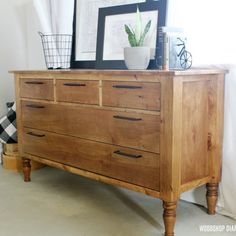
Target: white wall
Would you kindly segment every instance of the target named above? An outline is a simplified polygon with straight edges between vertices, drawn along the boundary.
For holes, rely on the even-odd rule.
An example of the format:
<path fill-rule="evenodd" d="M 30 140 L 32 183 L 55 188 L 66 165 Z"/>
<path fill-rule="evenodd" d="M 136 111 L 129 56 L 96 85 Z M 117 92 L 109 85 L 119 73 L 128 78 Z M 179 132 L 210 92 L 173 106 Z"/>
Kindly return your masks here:
<path fill-rule="evenodd" d="M 25 58 L 26 44 L 25 36 L 26 30 L 26 20 L 24 12 L 24 5 L 27 0 L 11 0 L 3 1 L 5 0 L 0 0 L 0 63 L 0 118 L 6 111 L 6 102 L 14 100 L 14 85 L 13 76 L 7 72 L 10 70 L 21 69 L 26 67 L 26 56 Z"/>
<path fill-rule="evenodd" d="M 42 31 L 40 23 L 36 12 L 33 4 L 33 0 L 32 0 L 27 4 L 26 9 L 26 14 L 27 20 L 26 18 L 27 26 L 26 24 L 27 34 L 27 62 L 27 67 L 30 69 L 46 69 L 41 41 L 41 39 L 38 33 L 40 31 Z"/>
<path fill-rule="evenodd" d="M 7 113 L 6 102 L 14 101 L 14 82 L 13 75 L 8 73 L 9 70 L 34 69 L 45 68 L 43 56 L 39 37 L 37 33 L 39 29 L 38 22 L 35 11 L 33 7 L 33 0 L 0 0 L 0 118 Z M 1 144 L 0 146 L 0 154 L 1 152 Z"/>
<path fill-rule="evenodd" d="M 192 53 L 194 66 L 200 65 L 219 64 L 235 64 L 236 60 L 236 46 L 235 21 L 231 19 L 235 18 L 236 0 L 229 0 L 225 1 L 219 0 L 199 0 L 195 1 L 183 0 L 168 0 L 169 4 L 168 25 L 171 26 L 183 27 L 188 39 L 187 42 L 188 50 Z"/>
<path fill-rule="evenodd" d="M 14 99 L 14 83 L 13 76 L 7 72 L 10 70 L 21 69 L 26 67 L 26 56 L 25 58 L 26 44 L 25 36 L 26 30 L 26 20 L 24 12 L 24 4 L 27 2 L 24 0 L 0 0 L 0 63 L 0 118 L 7 112 L 6 106 L 6 102 L 13 101 Z M 2 148 L 0 144 L 0 154 L 2 150 Z"/>
<path fill-rule="evenodd" d="M 33 7 L 33 0 L 0 0 L 0 73 L 0 117 L 4 115 L 6 111 L 6 102 L 14 100 L 14 84 L 13 75 L 8 73 L 9 70 L 28 69 L 38 69 L 45 68 L 44 58 L 42 51 L 40 38 L 37 32 L 40 29 L 36 13 Z"/>

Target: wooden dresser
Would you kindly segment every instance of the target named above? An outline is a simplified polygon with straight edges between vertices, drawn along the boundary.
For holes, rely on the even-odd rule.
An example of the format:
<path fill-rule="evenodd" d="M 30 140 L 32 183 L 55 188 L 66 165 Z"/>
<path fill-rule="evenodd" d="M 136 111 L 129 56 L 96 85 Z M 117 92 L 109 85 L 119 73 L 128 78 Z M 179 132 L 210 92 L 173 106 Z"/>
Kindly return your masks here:
<path fill-rule="evenodd" d="M 217 199 L 218 187 L 221 176 L 223 123 L 224 83 L 225 71 L 212 69 L 173 72 L 157 71 L 71 70 L 45 71 L 14 71 L 15 78 L 17 109 L 17 119 L 20 154 L 23 158 L 24 174 L 24 181 L 30 181 L 30 160 L 36 161 L 100 181 L 144 193 L 163 200 L 165 231 L 165 236 L 173 236 L 176 217 L 176 206 L 181 193 L 196 187 L 206 184 L 207 190 L 208 214 L 214 214 Z"/>

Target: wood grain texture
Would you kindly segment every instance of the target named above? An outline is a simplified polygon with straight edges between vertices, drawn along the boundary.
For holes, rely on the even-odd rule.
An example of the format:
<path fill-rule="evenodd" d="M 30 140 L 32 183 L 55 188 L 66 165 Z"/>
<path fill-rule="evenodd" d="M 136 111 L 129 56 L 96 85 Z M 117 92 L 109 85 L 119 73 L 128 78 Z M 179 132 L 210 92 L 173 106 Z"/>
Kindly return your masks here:
<path fill-rule="evenodd" d="M 158 198 L 161 196 L 160 195 L 159 191 L 151 190 L 153 189 L 146 188 L 123 181 L 118 180 L 110 177 L 107 177 L 103 175 L 101 175 L 88 171 L 77 168 L 67 165 L 53 161 L 43 158 L 28 154 L 25 154 L 26 157 L 32 160 L 34 160 L 45 164 L 46 165 L 60 169 L 66 171 L 83 176 L 97 181 L 128 189 L 145 194 L 154 197 Z"/>
<path fill-rule="evenodd" d="M 207 117 L 208 111 L 208 103 L 209 85 L 208 81 L 201 81 L 199 82 L 185 82 L 183 85 L 183 115 L 182 124 L 183 128 L 182 133 L 182 160 L 181 183 L 185 184 L 189 182 L 209 176 L 209 168 L 208 145 L 208 127 L 209 125 Z"/>
<path fill-rule="evenodd" d="M 67 70 L 69 69 L 63 70 L 54 70 L 50 71 L 46 70 L 18 70 L 10 71 L 10 73 L 19 74 L 23 77 L 26 76 L 30 78 L 38 77 L 43 76 L 49 78 L 55 77 L 59 75 L 65 77 L 65 76 L 72 77 L 74 75 L 82 77 L 85 76 L 88 80 L 88 76 L 104 76 L 102 75 L 110 76 L 114 81 L 114 76 L 133 76 L 139 78 L 137 77 L 148 76 L 146 77 L 155 76 L 177 76 L 206 75 L 212 74 L 214 75 L 219 74 L 223 74 L 227 73 L 227 70 L 222 69 L 210 68 L 195 68 L 197 69 L 193 69 L 182 71 L 184 70 L 176 71 L 153 70 L 98 70 L 94 69 L 94 70 L 81 69 L 75 70 L 77 69 Z M 126 79 L 128 78 L 123 78 Z"/>
<path fill-rule="evenodd" d="M 3 166 L 3 168 L 11 171 L 18 172 L 22 172 L 23 170 L 23 166 L 22 157 L 21 157 L 18 155 L 16 155 L 2 154 Z M 41 163 L 33 161 L 31 161 L 31 171 L 33 170 L 37 170 L 42 168 L 46 166 L 45 165 Z"/>
<path fill-rule="evenodd" d="M 125 82 L 114 81 L 110 82 L 106 81 L 103 84 L 103 106 L 121 107 L 141 109 L 150 110 L 160 110 L 160 100 L 161 92 L 160 83 Z"/>
<path fill-rule="evenodd" d="M 221 181 L 222 167 L 222 156 L 223 134 L 224 112 L 224 75 L 221 75 L 221 74 L 216 76 L 214 80 L 212 80 L 211 85 L 211 94 L 210 92 L 208 97 L 209 105 L 209 111 L 208 115 L 209 123 L 209 133 L 211 136 L 211 147 L 209 151 L 210 165 L 210 169 L 211 183 L 218 183 Z"/>
<path fill-rule="evenodd" d="M 26 159 L 26 179 L 29 179 L 28 158 L 45 164 L 100 181 L 147 194 L 162 199 L 164 203 L 164 220 L 166 232 L 165 236 L 173 236 L 176 217 L 176 205 L 181 193 L 196 187 L 207 184 L 207 197 L 209 213 L 214 213 L 217 196 L 217 187 L 221 178 L 224 98 L 224 78 L 225 70 L 209 69 L 198 69 L 200 70 L 177 71 L 138 71 L 106 70 L 71 70 L 49 71 L 15 71 L 17 110 L 17 121 L 19 136 L 20 154 Z M 24 80 L 40 81 L 49 80 L 53 81 L 53 97 L 51 101 L 41 97 L 21 98 L 21 89 L 20 82 Z M 85 93 L 77 100 L 78 94 L 70 89 L 63 91 L 61 83 L 58 89 L 59 81 L 66 83 L 84 83 L 88 82 L 97 86 L 93 87 L 97 91 Z M 145 89 L 141 92 L 131 91 L 113 90 L 115 85 L 123 85 L 141 87 Z M 90 99 L 95 93 L 98 98 L 95 105 Z M 59 98 L 61 92 L 65 98 Z"/>
<path fill-rule="evenodd" d="M 164 236 L 174 236 L 174 228 L 176 220 L 176 212 L 177 202 L 163 202 L 163 206 L 164 210 L 163 216 L 165 228 L 165 232 Z"/>
<path fill-rule="evenodd" d="M 23 168 L 24 180 L 26 182 L 30 182 L 31 180 L 30 176 L 31 170 L 31 163 L 30 165 L 31 160 L 27 158 L 23 158 L 22 160 L 23 164 Z"/>
<path fill-rule="evenodd" d="M 131 112 L 137 114 L 145 114 L 156 115 L 160 116 L 160 111 L 155 111 L 136 109 L 128 108 L 112 107 L 102 106 L 102 97 L 100 101 L 99 102 L 99 107 L 98 105 L 84 104 L 80 104 L 68 102 L 59 102 L 49 101 L 37 99 L 32 99 L 20 98 L 21 101 L 29 102 L 29 101 L 38 103 L 49 104 L 56 104 L 63 105 L 71 107 L 78 107 L 91 108 L 95 109 L 112 111 L 121 112 Z"/>
<path fill-rule="evenodd" d="M 210 183 L 206 185 L 207 191 L 206 196 L 207 200 L 208 214 L 213 215 L 216 213 L 216 207 L 218 196 L 218 190 L 219 184 L 217 183 Z"/>
<path fill-rule="evenodd" d="M 209 176 L 201 179 L 199 179 L 189 182 L 185 183 L 187 184 L 183 184 L 182 183 L 180 192 L 182 193 L 198 187 L 206 184 L 209 183 L 210 179 L 211 181 L 211 177 Z"/>
<path fill-rule="evenodd" d="M 3 149 L 3 153 L 6 155 L 19 155 L 18 151 L 18 147 L 17 143 L 12 143 L 14 144 L 2 144 Z"/>
<path fill-rule="evenodd" d="M 24 126 L 41 130 L 49 131 L 97 141 L 112 144 L 148 151 L 159 153 L 159 141 L 160 117 L 153 115 L 138 114 L 130 112 L 118 112 L 106 110 L 101 110 L 76 106 L 72 107 L 64 105 L 48 104 L 35 103 L 29 101 L 27 102 L 22 102 L 22 108 L 23 114 L 22 121 Z M 42 107 L 44 108 L 33 108 L 30 106 Z M 135 120 L 126 120 L 130 118 Z"/>
<path fill-rule="evenodd" d="M 160 151 L 160 179 L 161 197 L 164 201 L 169 202 L 177 201 L 179 199 L 180 195 L 181 169 L 181 152 L 182 122 L 182 82 L 181 78 L 175 79 L 171 77 L 167 77 L 162 83 L 162 95 L 161 102 L 162 100 L 161 119 L 161 128 Z"/>
<path fill-rule="evenodd" d="M 221 181 L 222 169 L 222 154 L 223 134 L 224 112 L 224 75 L 219 74 L 216 78 L 218 79 L 211 81 L 211 92 L 208 97 L 209 103 L 209 111 L 208 115 L 209 123 L 209 133 L 211 138 L 210 141 L 209 155 L 210 161 L 210 175 L 211 179 L 206 186 L 207 188 L 207 194 L 206 194 L 208 210 L 208 214 L 214 215 L 218 198 L 218 192 L 219 182 Z"/>
<path fill-rule="evenodd" d="M 29 129 L 24 129 L 23 138 L 23 149 L 24 153 L 28 153 L 33 155 L 38 156 L 75 167 L 111 177 L 152 189 L 159 190 L 159 179 L 155 172 L 159 170 L 159 156 L 156 154 L 149 153 L 121 147 L 117 146 L 109 145 L 67 136 L 52 133 Z M 138 158 L 134 157 L 138 156 Z"/>
<path fill-rule="evenodd" d="M 31 98 L 49 100 L 53 100 L 54 98 L 54 89 L 53 80 L 47 80 L 29 79 L 21 79 L 20 82 L 20 97 L 27 98 Z"/>
<path fill-rule="evenodd" d="M 19 75 L 16 74 L 14 77 L 15 79 L 15 95 L 16 105 L 16 109 L 17 117 L 16 115 L 17 129 L 17 136 L 19 155 L 22 156 L 23 156 L 22 147 L 22 129 L 23 131 L 22 116 L 21 104 L 20 95 L 20 87 L 21 89 L 20 83 L 20 79 Z"/>
<path fill-rule="evenodd" d="M 97 81 L 89 81 L 73 80 L 67 81 L 69 80 L 56 80 L 56 87 L 57 101 L 68 102 L 77 103 L 98 105 L 99 103 L 99 82 Z"/>

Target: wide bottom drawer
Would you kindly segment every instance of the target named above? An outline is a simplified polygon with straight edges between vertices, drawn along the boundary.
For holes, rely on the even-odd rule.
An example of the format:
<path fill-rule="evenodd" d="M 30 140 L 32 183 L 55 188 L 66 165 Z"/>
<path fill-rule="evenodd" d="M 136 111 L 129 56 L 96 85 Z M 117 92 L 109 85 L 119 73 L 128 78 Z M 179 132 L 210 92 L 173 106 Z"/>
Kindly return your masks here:
<path fill-rule="evenodd" d="M 48 159 L 65 164 L 107 176 L 152 189 L 159 190 L 159 155 L 147 152 L 111 145 L 95 142 L 73 137 L 25 128 L 23 134 L 22 144 L 23 152 Z"/>

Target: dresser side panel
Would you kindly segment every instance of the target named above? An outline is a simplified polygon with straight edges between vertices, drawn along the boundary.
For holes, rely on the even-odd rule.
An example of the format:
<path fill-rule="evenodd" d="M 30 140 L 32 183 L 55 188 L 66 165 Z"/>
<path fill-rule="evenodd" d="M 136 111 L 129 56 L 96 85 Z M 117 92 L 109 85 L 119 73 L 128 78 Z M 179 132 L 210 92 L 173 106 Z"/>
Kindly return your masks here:
<path fill-rule="evenodd" d="M 210 165 L 210 171 L 211 183 L 217 183 L 221 181 L 222 169 L 222 153 L 223 147 L 224 113 L 224 102 L 225 80 L 225 75 L 223 74 L 217 74 L 216 78 L 212 84 L 212 91 L 209 98 L 211 102 L 210 110 L 209 115 L 209 132 L 211 139 L 211 145 L 209 149 Z"/>
<path fill-rule="evenodd" d="M 182 127 L 183 125 L 182 133 L 183 131 L 182 140 L 182 157 L 181 164 L 182 168 L 181 173 L 181 184 L 183 184 L 208 177 L 210 174 L 209 168 L 210 166 L 210 161 L 208 149 L 209 147 L 209 119 L 208 119 L 210 107 L 209 95 L 212 93 L 212 81 L 209 76 L 205 76 L 205 80 L 199 80 L 197 77 L 204 77 L 202 76 L 196 76 L 196 80 L 189 81 L 183 82 L 183 112 Z"/>

